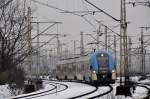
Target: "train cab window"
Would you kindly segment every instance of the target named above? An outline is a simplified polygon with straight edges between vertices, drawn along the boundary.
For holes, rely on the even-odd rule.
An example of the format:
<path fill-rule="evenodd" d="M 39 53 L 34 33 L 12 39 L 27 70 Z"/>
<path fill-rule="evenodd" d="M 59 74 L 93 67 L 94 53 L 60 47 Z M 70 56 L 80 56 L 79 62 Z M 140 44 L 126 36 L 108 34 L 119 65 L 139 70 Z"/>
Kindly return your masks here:
<path fill-rule="evenodd" d="M 103 67 L 108 66 L 108 59 L 109 59 L 107 54 L 101 53 L 97 55 L 97 59 L 98 65 Z"/>

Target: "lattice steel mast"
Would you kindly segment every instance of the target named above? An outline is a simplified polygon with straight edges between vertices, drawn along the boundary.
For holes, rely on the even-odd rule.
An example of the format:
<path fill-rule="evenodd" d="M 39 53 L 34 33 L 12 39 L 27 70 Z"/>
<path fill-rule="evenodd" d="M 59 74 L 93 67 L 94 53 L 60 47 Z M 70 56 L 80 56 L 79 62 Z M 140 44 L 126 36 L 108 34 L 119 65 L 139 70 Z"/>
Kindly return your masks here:
<path fill-rule="evenodd" d="M 128 54 L 127 39 L 127 28 L 126 15 L 126 11 L 125 0 L 121 0 L 121 6 L 120 19 L 121 19 L 120 22 L 120 33 L 121 37 L 120 41 L 121 39 L 120 44 L 121 42 L 120 47 L 120 52 L 121 50 L 120 54 L 124 54 L 120 56 L 122 57 L 119 57 L 123 60 L 120 62 L 121 68 L 123 66 L 124 73 L 123 71 L 125 78 L 125 83 L 128 79 L 129 81 L 128 74 Z"/>

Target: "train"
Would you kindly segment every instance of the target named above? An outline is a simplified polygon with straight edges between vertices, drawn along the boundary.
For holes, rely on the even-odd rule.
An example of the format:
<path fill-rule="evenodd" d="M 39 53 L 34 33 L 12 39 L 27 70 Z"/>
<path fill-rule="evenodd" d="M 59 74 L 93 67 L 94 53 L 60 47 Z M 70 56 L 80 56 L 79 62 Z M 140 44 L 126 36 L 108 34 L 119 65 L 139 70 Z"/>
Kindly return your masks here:
<path fill-rule="evenodd" d="M 95 51 L 87 55 L 83 55 L 79 57 L 75 57 L 66 59 L 63 59 L 57 62 L 56 69 L 56 78 L 60 80 L 81 80 L 92 82 L 100 82 L 104 81 L 106 82 L 111 81 L 115 81 L 116 77 L 116 63 L 111 52 L 100 50 L 99 51 Z"/>

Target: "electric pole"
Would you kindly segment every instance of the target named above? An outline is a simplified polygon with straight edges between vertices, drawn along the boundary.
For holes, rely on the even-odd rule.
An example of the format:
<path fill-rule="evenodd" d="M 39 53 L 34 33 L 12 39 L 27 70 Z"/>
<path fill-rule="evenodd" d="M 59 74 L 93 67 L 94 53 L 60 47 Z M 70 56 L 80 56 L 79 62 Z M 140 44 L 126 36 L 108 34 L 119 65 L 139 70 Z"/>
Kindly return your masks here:
<path fill-rule="evenodd" d="M 80 55 L 83 56 L 84 54 L 84 45 L 83 36 L 83 32 L 80 32 L 81 37 L 80 46 Z"/>
<path fill-rule="evenodd" d="M 108 47 L 107 40 L 107 26 L 105 26 L 105 49 L 107 52 L 108 48 L 107 45 Z"/>
<path fill-rule="evenodd" d="M 131 60 L 133 59 L 131 58 L 131 46 L 132 46 L 132 40 L 131 37 L 128 38 L 129 39 L 129 70 L 132 70 L 132 64 L 131 64 Z M 129 71 L 130 72 L 130 71 Z M 132 72 L 132 71 L 131 72 Z"/>
<path fill-rule="evenodd" d="M 79 41 L 77 40 L 70 40 L 73 42 L 73 46 L 74 52 L 73 50 L 74 54 L 74 58 L 76 55 L 76 41 Z"/>
<path fill-rule="evenodd" d="M 130 90 L 133 85 L 131 86 L 132 83 L 129 80 L 128 64 L 128 50 L 127 35 L 127 28 L 126 15 L 126 11 L 125 0 L 121 0 L 121 4 L 120 17 L 120 86 L 117 86 L 116 89 L 116 95 L 120 95 L 131 96 L 131 92 Z M 124 78 L 124 82 L 122 82 L 122 75 Z M 123 71 L 122 70 L 123 68 Z M 123 76 L 122 74 L 123 73 Z"/>
<path fill-rule="evenodd" d="M 58 31 L 58 24 L 61 24 L 63 22 L 50 21 L 42 22 L 44 21 L 40 22 L 30 22 L 32 23 L 36 23 L 37 25 L 37 36 L 36 36 L 33 38 L 31 39 L 37 38 L 37 47 L 38 47 L 37 49 L 39 52 L 39 48 L 42 47 L 51 41 L 53 38 L 49 40 L 49 41 L 44 43 L 44 44 L 40 46 L 39 41 L 40 43 L 39 38 L 41 35 L 47 35 L 45 36 L 50 35 L 55 35 L 56 39 L 57 37 L 57 56 L 60 57 L 58 55 L 60 55 L 60 43 Z M 53 25 L 57 24 L 57 34 L 43 34 L 43 33 L 53 26 L 55 26 Z M 45 31 L 39 32 L 39 24 L 41 24 L 42 23 L 54 23 L 47 28 L 43 30 Z M 38 64 L 39 60 L 38 62 L 39 59 L 37 59 L 38 63 L 37 61 L 37 68 L 38 66 L 39 62 Z M 59 59 L 59 58 L 58 57 L 58 59 Z"/>
<path fill-rule="evenodd" d="M 110 45 L 111 41 L 110 32 L 107 32 L 107 38 L 108 42 L 107 40 L 108 44 L 107 43 L 108 48 L 106 49 L 110 50 L 111 44 Z"/>
<path fill-rule="evenodd" d="M 114 51 L 115 57 L 114 62 L 115 60 L 115 64 L 117 64 L 117 58 L 116 47 L 117 47 L 116 44 L 116 35 L 114 35 Z"/>
<path fill-rule="evenodd" d="M 144 64 L 145 66 L 144 62 L 145 64 L 144 60 L 145 56 L 144 58 L 144 47 L 143 34 L 143 28 L 145 27 L 140 27 L 141 29 L 141 69 L 142 71 L 140 72 L 144 73 L 144 68 L 145 67 Z"/>
<path fill-rule="evenodd" d="M 120 51 L 121 56 L 120 59 L 122 59 L 121 62 L 120 66 L 122 67 L 123 65 L 123 68 L 124 72 L 123 72 L 125 79 L 125 84 L 126 86 L 126 81 L 129 80 L 128 73 L 128 55 L 127 40 L 127 28 L 126 15 L 126 11 L 125 0 L 121 0 L 121 13 L 120 20 L 121 18 L 120 23 L 120 28 L 121 26 L 120 31 L 121 38 L 120 41 L 121 39 L 120 44 L 120 46 L 121 50 L 120 48 L 121 53 Z M 122 51 L 123 53 L 123 59 L 122 56 Z"/>
<path fill-rule="evenodd" d="M 29 75 L 31 75 L 31 74 L 32 70 L 31 72 L 32 62 L 32 46 L 31 33 L 31 9 L 32 8 L 28 7 L 28 52 L 29 54 L 28 63 L 29 61 L 28 65 Z"/>
<path fill-rule="evenodd" d="M 101 24 L 99 24 L 99 27 L 97 33 L 97 50 L 99 50 L 99 42 L 100 44 L 99 38 L 100 34 Z"/>
<path fill-rule="evenodd" d="M 39 76 L 39 72 L 40 62 L 40 50 L 39 46 L 40 46 L 39 42 L 40 42 L 39 36 L 37 36 L 37 78 Z M 37 35 L 39 35 L 39 22 L 37 22 Z"/>
<path fill-rule="evenodd" d="M 76 41 L 74 39 L 74 57 L 76 54 Z"/>
<path fill-rule="evenodd" d="M 59 60 L 61 55 L 60 54 L 60 43 L 58 30 L 58 23 L 57 25 L 57 35 L 56 33 L 57 37 L 57 52 L 58 60 Z"/>
<path fill-rule="evenodd" d="M 144 37 L 143 33 L 144 29 L 146 30 L 150 28 L 150 27 L 140 27 L 141 29 L 141 40 L 140 38 L 141 44 L 141 71 L 144 75 L 145 71 L 145 56 L 144 43 Z"/>

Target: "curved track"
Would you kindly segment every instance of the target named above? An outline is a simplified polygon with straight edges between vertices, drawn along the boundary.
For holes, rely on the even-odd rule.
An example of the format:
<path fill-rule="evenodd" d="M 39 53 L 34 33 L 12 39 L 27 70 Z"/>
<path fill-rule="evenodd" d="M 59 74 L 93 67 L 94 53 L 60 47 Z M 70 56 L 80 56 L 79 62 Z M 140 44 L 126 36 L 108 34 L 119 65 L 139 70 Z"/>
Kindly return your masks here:
<path fill-rule="evenodd" d="M 95 96 L 88 98 L 91 99 L 101 97 L 110 93 L 111 93 L 111 92 L 113 89 L 114 88 L 110 85 L 107 86 L 111 89 L 106 92 Z"/>
<path fill-rule="evenodd" d="M 90 95 L 98 91 L 99 87 L 97 85 L 96 87 L 93 85 L 92 85 L 89 83 L 81 81 L 75 80 L 74 81 L 70 80 L 69 81 L 67 80 L 62 80 L 59 82 L 73 82 L 87 84 L 95 87 L 95 90 L 93 90 L 87 93 L 73 97 L 72 97 L 68 99 L 82 98 L 82 97 Z M 109 90 L 106 92 L 93 96 L 88 98 L 88 99 L 92 99 L 104 96 L 112 92 L 113 91 L 113 87 L 111 85 L 107 85 L 108 88 L 109 86 Z M 56 79 L 56 81 L 57 81 L 57 80 Z"/>
<path fill-rule="evenodd" d="M 144 83 L 142 83 L 136 82 L 136 85 L 142 87 L 146 88 L 148 91 L 147 95 L 148 94 L 145 98 L 144 96 L 143 99 L 149 99 L 150 97 L 150 84 Z M 148 88 L 148 86 L 149 86 L 149 87 Z"/>
<path fill-rule="evenodd" d="M 67 88 L 68 90 L 68 85 L 59 83 L 53 82 L 51 83 L 56 83 L 54 84 L 58 85 L 56 84 L 65 86 L 65 88 L 57 91 L 58 92 L 61 92 L 66 90 Z M 48 93 L 51 94 L 55 94 L 56 92 L 52 92 L 54 93 Z M 57 87 L 57 86 L 56 85 L 56 87 Z"/>
<path fill-rule="evenodd" d="M 96 87 L 96 89 L 84 94 L 70 98 L 68 99 L 73 99 L 78 98 L 89 95 L 97 91 L 98 89 L 98 87 Z"/>
<path fill-rule="evenodd" d="M 61 92 L 69 88 L 68 87 L 68 86 L 64 84 L 52 82 L 49 82 L 48 84 L 53 86 L 55 87 L 46 91 L 40 92 L 33 94 L 22 96 L 20 96 L 13 98 L 10 99 L 18 99 L 22 98 L 27 99 L 35 98 L 45 96 L 50 94 L 54 94 L 58 92 Z M 57 90 L 57 86 L 58 84 L 64 86 L 65 88 L 54 92 L 50 92 L 52 91 Z"/>
<path fill-rule="evenodd" d="M 107 92 L 101 93 L 97 95 L 90 97 L 87 99 L 92 99 L 96 98 L 101 97 L 110 93 L 113 89 L 114 88 L 110 85 L 106 86 L 110 88 L 109 89 Z M 99 87 L 96 87 L 96 89 L 90 92 L 77 96 L 70 98 L 69 99 L 82 98 L 82 97 L 90 95 L 96 92 L 97 90 L 98 92 Z"/>

